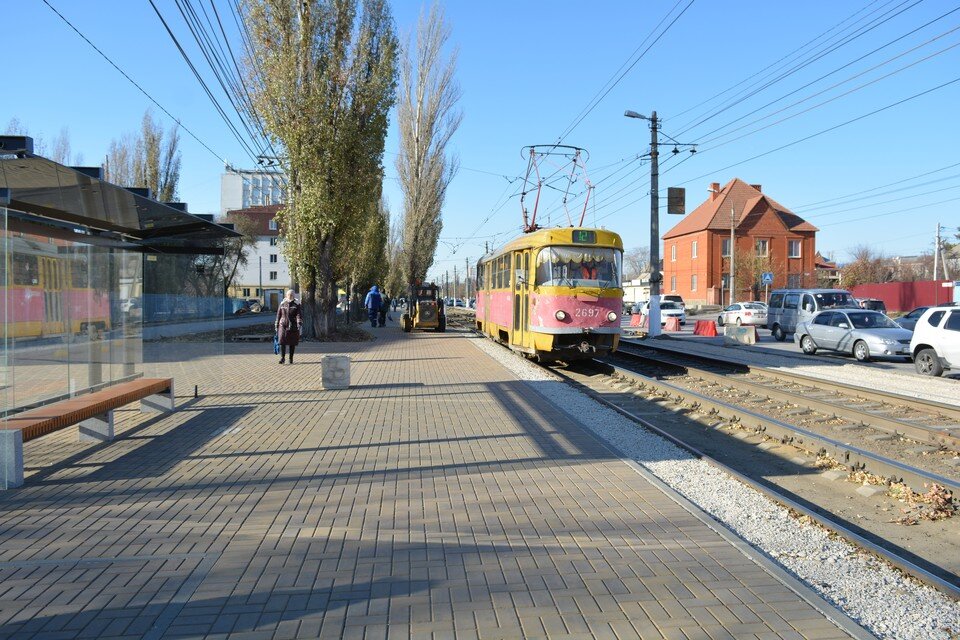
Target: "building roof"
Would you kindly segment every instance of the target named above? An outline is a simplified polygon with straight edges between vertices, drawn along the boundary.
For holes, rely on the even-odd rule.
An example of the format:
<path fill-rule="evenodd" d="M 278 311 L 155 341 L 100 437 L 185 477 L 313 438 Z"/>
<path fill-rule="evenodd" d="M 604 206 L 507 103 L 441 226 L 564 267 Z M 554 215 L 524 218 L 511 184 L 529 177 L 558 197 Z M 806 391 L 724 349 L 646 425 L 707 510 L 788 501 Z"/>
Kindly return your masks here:
<path fill-rule="evenodd" d="M 278 230 L 269 228 L 269 221 L 275 218 L 278 212 L 284 205 L 282 204 L 273 204 L 269 205 L 260 205 L 239 209 L 229 210 L 226 215 L 228 221 L 235 216 L 245 216 L 253 219 L 256 224 L 256 235 L 265 236 L 276 236 L 280 234 Z"/>
<path fill-rule="evenodd" d="M 706 230 L 728 231 L 730 227 L 730 211 L 732 206 L 737 220 L 737 227 L 763 200 L 775 212 L 786 227 L 792 231 L 817 231 L 818 229 L 788 209 L 760 191 L 757 187 L 746 183 L 735 177 L 723 187 L 718 194 L 713 194 L 663 236 L 664 240 Z"/>
<path fill-rule="evenodd" d="M 834 270 L 838 268 L 837 264 L 833 261 L 826 258 L 818 251 L 815 256 L 815 268 L 819 269 L 830 270 Z"/>

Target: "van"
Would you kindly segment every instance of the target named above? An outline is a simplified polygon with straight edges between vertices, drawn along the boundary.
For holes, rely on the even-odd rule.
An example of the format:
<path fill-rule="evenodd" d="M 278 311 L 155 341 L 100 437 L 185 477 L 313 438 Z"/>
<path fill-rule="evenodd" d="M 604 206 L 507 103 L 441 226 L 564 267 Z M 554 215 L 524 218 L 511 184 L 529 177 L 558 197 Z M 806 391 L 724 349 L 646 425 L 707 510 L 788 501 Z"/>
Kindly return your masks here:
<path fill-rule="evenodd" d="M 794 333 L 798 323 L 810 321 L 816 314 L 825 309 L 846 308 L 860 309 L 857 302 L 849 291 L 836 289 L 779 289 L 772 292 L 769 301 L 766 327 L 770 329 L 775 339 L 779 341 L 785 340 L 787 334 Z"/>

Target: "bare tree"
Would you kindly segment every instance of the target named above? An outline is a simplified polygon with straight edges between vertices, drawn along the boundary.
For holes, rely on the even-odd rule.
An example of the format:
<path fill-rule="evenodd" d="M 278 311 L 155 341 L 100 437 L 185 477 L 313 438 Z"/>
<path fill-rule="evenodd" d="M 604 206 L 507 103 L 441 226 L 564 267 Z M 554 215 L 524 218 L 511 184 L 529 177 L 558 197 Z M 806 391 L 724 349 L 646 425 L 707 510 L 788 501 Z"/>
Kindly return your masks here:
<path fill-rule="evenodd" d="M 843 266 L 841 270 L 842 282 L 845 287 L 851 287 L 866 283 L 880 283 L 889 281 L 892 276 L 891 272 L 882 253 L 876 251 L 868 245 L 860 245 L 849 251 L 854 260 Z"/>
<path fill-rule="evenodd" d="M 140 131 L 135 134 L 123 134 L 119 140 L 114 139 L 109 146 L 106 164 L 107 180 L 122 186 L 150 188 L 155 198 L 160 201 L 172 201 L 176 199 L 181 167 L 180 138 L 177 124 L 164 133 L 162 124 L 154 119 L 152 113 L 148 110 L 143 117 Z"/>
<path fill-rule="evenodd" d="M 623 279 L 625 282 L 639 278 L 642 274 L 647 272 L 649 268 L 649 247 L 635 247 L 625 251 L 623 257 Z"/>
<path fill-rule="evenodd" d="M 457 51 L 445 58 L 444 49 L 450 37 L 450 30 L 444 19 L 443 9 L 435 2 L 426 14 L 421 12 L 414 49 L 408 37 L 400 70 L 400 96 L 398 102 L 398 119 L 401 153 L 395 161 L 404 198 L 403 249 L 404 272 L 408 285 L 424 279 L 433 261 L 442 225 L 441 216 L 447 189 L 458 169 L 458 160 L 447 153 L 447 146 L 462 121 L 462 113 L 456 108 L 462 92 L 455 78 Z"/>
<path fill-rule="evenodd" d="M 67 165 L 81 165 L 83 161 L 83 154 L 79 152 L 71 157 L 71 142 L 68 128 L 64 126 L 49 146 L 44 138 L 42 133 L 32 137 L 29 128 L 16 117 L 12 117 L 2 133 L 9 135 L 31 136 L 34 141 L 34 154 L 47 157 L 56 162 Z"/>

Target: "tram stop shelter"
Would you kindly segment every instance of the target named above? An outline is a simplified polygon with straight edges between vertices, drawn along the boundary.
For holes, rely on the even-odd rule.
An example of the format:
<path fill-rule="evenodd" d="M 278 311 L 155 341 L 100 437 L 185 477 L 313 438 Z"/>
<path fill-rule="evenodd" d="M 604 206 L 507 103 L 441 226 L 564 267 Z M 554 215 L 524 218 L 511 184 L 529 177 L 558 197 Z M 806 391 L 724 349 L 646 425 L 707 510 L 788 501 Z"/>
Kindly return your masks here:
<path fill-rule="evenodd" d="M 32 139 L 22 136 L 0 136 L 0 313 L 4 326 L 0 335 L 0 413 L 5 417 L 141 377 L 174 377 L 176 389 L 191 391 L 204 383 L 192 367 L 177 366 L 188 359 L 222 355 L 225 308 L 225 264 L 235 252 L 237 234 L 230 225 L 215 224 L 212 215 L 189 215 L 185 204 L 155 201 L 147 189 L 124 188 L 102 180 L 100 168 L 67 167 L 34 154 Z M 218 376 L 209 365 L 203 375 Z"/>

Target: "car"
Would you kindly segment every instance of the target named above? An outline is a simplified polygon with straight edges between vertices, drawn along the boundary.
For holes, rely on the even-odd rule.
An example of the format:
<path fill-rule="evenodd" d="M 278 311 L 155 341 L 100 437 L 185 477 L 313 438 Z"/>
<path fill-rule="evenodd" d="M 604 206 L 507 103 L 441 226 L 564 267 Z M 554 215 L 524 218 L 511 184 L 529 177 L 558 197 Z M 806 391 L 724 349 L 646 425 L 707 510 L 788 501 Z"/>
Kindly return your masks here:
<path fill-rule="evenodd" d="M 686 320 L 685 311 L 681 304 L 673 301 L 662 301 L 660 304 L 661 325 L 665 325 L 669 317 L 677 317 L 681 326 L 685 326 Z M 649 315 L 649 301 L 641 306 L 640 313 L 643 315 Z"/>
<path fill-rule="evenodd" d="M 794 341 L 806 355 L 814 355 L 819 349 L 850 353 L 860 362 L 865 362 L 874 357 L 910 357 L 911 333 L 880 312 L 865 310 L 847 309 L 824 310 L 813 316 L 811 320 L 798 323 L 794 333 Z"/>
<path fill-rule="evenodd" d="M 925 311 L 932 307 L 929 305 L 917 307 L 903 316 L 895 320 L 901 327 L 913 331 L 918 321 Z M 955 303 L 945 303 L 938 306 L 955 306 Z"/>
<path fill-rule="evenodd" d="M 723 309 L 718 318 L 717 323 L 721 326 L 728 324 L 765 326 L 767 319 L 767 309 L 765 305 L 749 302 L 743 303 L 734 303 Z"/>
<path fill-rule="evenodd" d="M 910 344 L 910 352 L 917 372 L 923 375 L 939 376 L 947 369 L 960 369 L 960 307 L 944 305 L 928 308 L 922 315 L 916 325 Z"/>
<path fill-rule="evenodd" d="M 458 298 L 454 300 L 453 305 L 455 307 L 461 307 L 461 308 L 465 307 L 465 305 L 462 299 Z"/>
<path fill-rule="evenodd" d="M 864 299 L 859 299 L 858 301 L 860 308 L 886 313 L 887 311 L 885 304 L 882 300 L 871 298 L 866 298 Z"/>
<path fill-rule="evenodd" d="M 849 291 L 838 289 L 778 289 L 771 292 L 767 318 L 767 327 L 777 341 L 784 341 L 787 334 L 794 333 L 798 323 L 811 321 L 815 314 L 821 311 L 831 309 L 859 309 L 859 306 Z"/>
<path fill-rule="evenodd" d="M 660 295 L 661 301 L 661 309 L 663 302 L 673 302 L 679 304 L 681 309 L 685 310 L 685 303 L 683 300 L 682 296 L 673 294 Z"/>

